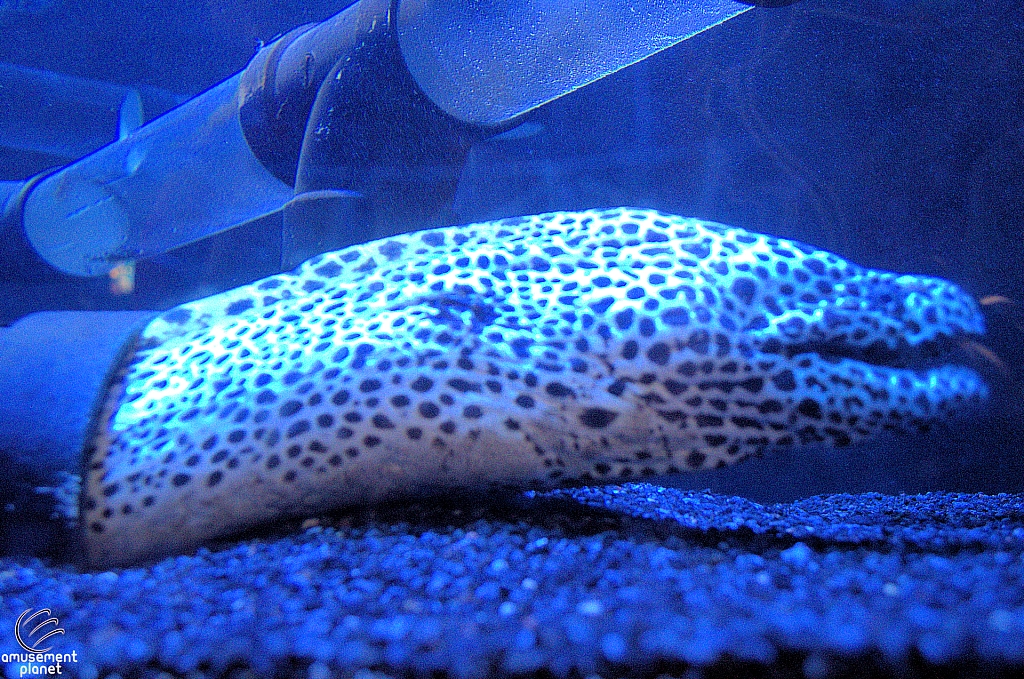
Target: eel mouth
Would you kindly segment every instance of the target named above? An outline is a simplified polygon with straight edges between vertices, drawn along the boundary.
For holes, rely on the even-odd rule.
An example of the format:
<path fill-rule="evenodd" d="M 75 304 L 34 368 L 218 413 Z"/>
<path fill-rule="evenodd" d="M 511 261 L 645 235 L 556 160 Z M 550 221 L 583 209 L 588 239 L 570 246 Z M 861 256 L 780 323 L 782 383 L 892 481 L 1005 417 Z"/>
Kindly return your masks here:
<path fill-rule="evenodd" d="M 976 363 L 976 354 L 968 349 L 968 342 L 977 341 L 981 336 L 976 333 L 957 331 L 951 334 L 939 331 L 933 338 L 913 344 L 901 337 L 894 348 L 878 339 L 868 346 L 857 346 L 839 338 L 786 344 L 775 338 L 766 341 L 760 350 L 765 353 L 777 354 L 789 359 L 802 354 L 812 354 L 822 361 L 833 364 L 849 360 L 879 368 L 886 368 L 919 372 L 951 365 L 961 365 L 968 366 Z"/>
<path fill-rule="evenodd" d="M 830 379 L 868 396 L 874 408 L 880 406 L 903 426 L 908 422 L 923 422 L 955 416 L 986 399 L 990 389 L 983 375 L 990 372 L 982 354 L 976 351 L 978 334 L 957 329 L 951 334 L 939 331 L 931 338 L 912 343 L 902 338 L 892 347 L 881 341 L 862 346 L 836 339 L 794 343 L 766 342 L 761 351 L 785 358 L 788 369 L 797 373 L 797 383 L 807 380 L 822 385 Z"/>

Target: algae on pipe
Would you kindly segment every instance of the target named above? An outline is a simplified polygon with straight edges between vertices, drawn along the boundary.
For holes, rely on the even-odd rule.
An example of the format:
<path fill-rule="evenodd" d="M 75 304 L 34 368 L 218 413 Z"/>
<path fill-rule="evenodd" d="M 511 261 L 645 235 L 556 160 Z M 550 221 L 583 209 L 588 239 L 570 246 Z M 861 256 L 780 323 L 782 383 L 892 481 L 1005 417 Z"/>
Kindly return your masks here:
<path fill-rule="evenodd" d="M 561 0 L 497 0 L 485 3 L 444 0 L 402 0 L 399 7 L 398 38 L 409 69 L 424 92 L 448 113 L 467 122 L 487 125 L 507 120 L 645 58 L 746 11 L 752 6 L 729 0 L 594 0 L 586 2 L 565 2 Z"/>

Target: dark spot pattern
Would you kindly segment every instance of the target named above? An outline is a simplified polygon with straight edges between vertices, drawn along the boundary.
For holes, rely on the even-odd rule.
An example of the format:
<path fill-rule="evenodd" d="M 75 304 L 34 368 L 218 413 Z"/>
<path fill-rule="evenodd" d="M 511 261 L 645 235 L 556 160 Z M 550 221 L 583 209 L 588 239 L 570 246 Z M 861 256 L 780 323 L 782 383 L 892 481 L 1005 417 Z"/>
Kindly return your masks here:
<path fill-rule="evenodd" d="M 82 508 L 91 561 L 100 564 L 216 537 L 219 525 L 244 525 L 251 516 L 211 517 L 204 493 L 247 492 L 243 513 L 264 506 L 310 513 L 352 497 L 374 499 L 400 459 L 410 483 L 460 485 L 481 458 L 464 466 L 459 457 L 501 450 L 524 485 L 633 478 L 674 470 L 714 468 L 781 446 L 824 442 L 841 447 L 888 428 L 917 427 L 955 412 L 986 392 L 978 375 L 955 366 L 929 368 L 920 374 L 892 366 L 902 351 L 944 336 L 984 330 L 974 301 L 945 280 L 872 271 L 793 242 L 645 210 L 619 209 L 553 214 L 406 234 L 318 256 L 300 268 L 163 313 L 148 324 L 106 395 L 101 429 L 90 445 Z M 176 503 L 184 502 L 196 519 L 178 530 L 168 526 Z M 444 466 L 454 472 L 440 480 L 417 477 Z"/>
<path fill-rule="evenodd" d="M 608 427 L 618 416 L 616 412 L 601 408 L 587 408 L 580 413 L 579 420 L 584 427 L 595 429 L 602 429 Z"/>

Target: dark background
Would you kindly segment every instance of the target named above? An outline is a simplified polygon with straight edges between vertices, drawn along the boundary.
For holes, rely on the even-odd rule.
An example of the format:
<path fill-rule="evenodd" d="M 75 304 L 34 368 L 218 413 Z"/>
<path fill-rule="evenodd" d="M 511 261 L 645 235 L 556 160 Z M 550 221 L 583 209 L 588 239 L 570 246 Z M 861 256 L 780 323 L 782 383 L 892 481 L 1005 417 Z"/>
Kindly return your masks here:
<path fill-rule="evenodd" d="M 1024 9 L 1017 0 L 844 1 L 805 0 L 787 9 L 755 10 L 562 99 L 535 113 L 518 138 L 484 141 L 471 152 L 453 209 L 458 222 L 553 210 L 629 204 L 714 220 L 812 243 L 868 266 L 947 277 L 980 298 L 997 294 L 1007 299 L 985 307 L 990 331 L 985 343 L 999 359 L 987 363 L 994 396 L 986 411 L 923 436 L 900 437 L 849 450 L 790 452 L 727 470 L 676 479 L 677 483 L 773 501 L 828 491 L 1024 491 L 1021 408 L 1024 253 L 1024 75 Z M 145 85 L 193 95 L 244 67 L 260 43 L 300 23 L 326 18 L 349 2 L 259 2 L 175 0 L 124 2 L 0 1 L 0 61 L 131 86 Z M 54 163 L 53 159 L 31 154 L 0 154 L 0 179 L 21 179 Z M 82 303 L 106 307 L 100 286 Z M 12 284 L 6 303 L 27 292 Z M 259 243 L 246 253 L 258 258 Z"/>

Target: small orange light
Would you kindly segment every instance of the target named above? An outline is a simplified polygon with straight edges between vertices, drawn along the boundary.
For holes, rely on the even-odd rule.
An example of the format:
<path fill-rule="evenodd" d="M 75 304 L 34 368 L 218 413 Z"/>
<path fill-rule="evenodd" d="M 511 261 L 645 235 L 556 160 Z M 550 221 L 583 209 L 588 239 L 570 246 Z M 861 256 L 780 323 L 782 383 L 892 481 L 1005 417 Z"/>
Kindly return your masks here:
<path fill-rule="evenodd" d="M 125 261 L 111 269 L 109 273 L 110 280 L 110 290 L 113 295 L 124 295 L 131 294 L 134 290 L 134 286 L 135 266 L 133 261 Z"/>

